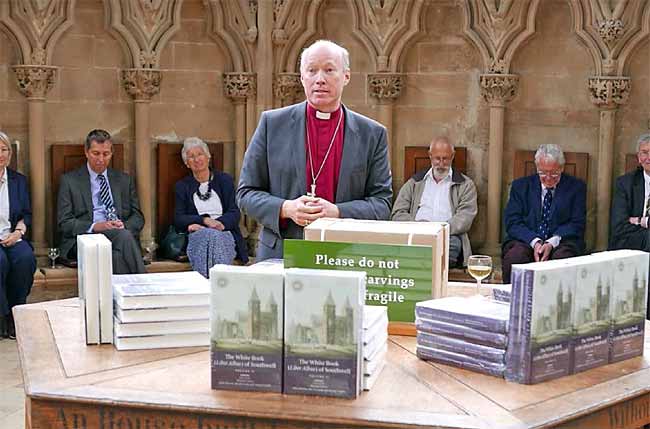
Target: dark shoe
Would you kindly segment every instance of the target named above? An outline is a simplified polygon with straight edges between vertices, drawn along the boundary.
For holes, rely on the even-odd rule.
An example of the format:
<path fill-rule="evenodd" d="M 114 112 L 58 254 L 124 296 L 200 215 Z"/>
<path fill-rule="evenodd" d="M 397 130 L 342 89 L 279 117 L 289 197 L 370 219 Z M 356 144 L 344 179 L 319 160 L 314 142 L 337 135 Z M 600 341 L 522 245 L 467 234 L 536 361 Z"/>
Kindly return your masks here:
<path fill-rule="evenodd" d="M 15 340 L 16 338 L 15 324 L 12 315 L 10 314 L 8 318 L 8 325 L 7 334 L 8 332 L 7 338 Z"/>
<path fill-rule="evenodd" d="M 67 267 L 76 269 L 78 264 L 77 265 L 77 261 L 73 259 L 69 259 L 64 257 L 59 257 L 58 260 L 61 264 Z"/>

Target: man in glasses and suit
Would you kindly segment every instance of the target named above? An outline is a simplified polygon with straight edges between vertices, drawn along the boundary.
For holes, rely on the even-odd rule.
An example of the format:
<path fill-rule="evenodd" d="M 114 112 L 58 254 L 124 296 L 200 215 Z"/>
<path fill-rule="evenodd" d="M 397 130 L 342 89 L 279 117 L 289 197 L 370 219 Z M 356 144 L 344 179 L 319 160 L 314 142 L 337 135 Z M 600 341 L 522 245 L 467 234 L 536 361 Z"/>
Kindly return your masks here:
<path fill-rule="evenodd" d="M 138 238 L 144 224 L 144 219 L 141 211 L 134 181 L 131 177 L 124 173 L 108 168 L 113 152 L 111 137 L 107 131 L 97 129 L 90 132 L 86 138 L 85 145 L 86 165 L 62 176 L 58 197 L 57 223 L 60 235 L 60 245 L 61 255 L 68 259 L 76 259 L 76 236 L 80 234 L 102 233 L 112 242 L 113 274 L 145 273 L 145 269 Z"/>
<path fill-rule="evenodd" d="M 584 234 L 586 219 L 586 186 L 584 182 L 563 172 L 565 161 L 564 155 L 559 146 L 552 144 L 540 145 L 535 155 L 536 174 L 512 181 L 509 199 L 504 214 L 504 220 L 507 236 L 502 248 L 503 282 L 510 283 L 511 269 L 512 264 L 567 258 L 577 256 L 584 251 Z"/>

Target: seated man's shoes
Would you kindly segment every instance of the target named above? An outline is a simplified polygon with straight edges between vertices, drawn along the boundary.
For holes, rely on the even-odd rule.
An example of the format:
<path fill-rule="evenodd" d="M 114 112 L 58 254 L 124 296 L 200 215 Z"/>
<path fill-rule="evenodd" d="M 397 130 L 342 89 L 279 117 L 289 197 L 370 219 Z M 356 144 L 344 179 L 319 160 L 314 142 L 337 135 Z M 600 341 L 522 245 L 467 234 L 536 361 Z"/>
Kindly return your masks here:
<path fill-rule="evenodd" d="M 8 318 L 7 329 L 7 338 L 15 340 L 16 338 L 16 333 L 14 320 L 12 315 L 10 314 Z"/>

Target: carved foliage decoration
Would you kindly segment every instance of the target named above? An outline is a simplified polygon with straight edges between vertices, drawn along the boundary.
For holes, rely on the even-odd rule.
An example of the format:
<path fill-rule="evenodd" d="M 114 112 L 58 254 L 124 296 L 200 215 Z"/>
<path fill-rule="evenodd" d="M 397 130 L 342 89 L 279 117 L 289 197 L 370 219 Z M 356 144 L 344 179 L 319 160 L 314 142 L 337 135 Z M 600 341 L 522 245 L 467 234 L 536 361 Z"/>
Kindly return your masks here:
<path fill-rule="evenodd" d="M 140 69 L 128 69 L 122 71 L 122 80 L 125 91 L 137 101 L 148 101 L 155 95 L 159 93 L 162 77 L 161 70 L 138 68 Z"/>
<path fill-rule="evenodd" d="M 516 94 L 518 86 L 518 76 L 513 74 L 484 74 L 480 76 L 480 83 L 481 95 L 488 104 L 492 106 L 502 106 L 513 99 Z"/>
<path fill-rule="evenodd" d="M 224 91 L 226 96 L 234 101 L 244 102 L 247 98 L 256 96 L 256 75 L 253 73 L 224 73 Z"/>
<path fill-rule="evenodd" d="M 369 94 L 374 97 L 379 99 L 381 101 L 392 101 L 399 97 L 401 93 L 403 85 L 403 76 L 399 74 L 385 73 L 380 73 L 378 74 L 372 74 L 368 75 L 368 84 Z"/>
<path fill-rule="evenodd" d="M 586 44 L 594 62 L 596 75 L 601 76 L 623 75 L 627 60 L 631 51 L 643 40 L 647 37 L 649 31 L 650 7 L 650 2 L 643 0 L 621 0 L 617 1 L 601 0 L 570 0 L 574 22 L 574 29 L 579 38 Z"/>
<path fill-rule="evenodd" d="M 301 51 L 308 41 L 312 40 L 317 32 L 317 17 L 324 0 L 274 0 L 274 23 L 272 35 L 272 40 L 274 45 L 275 69 L 276 73 L 293 72 L 297 70 L 298 59 Z"/>
<path fill-rule="evenodd" d="M 258 35 L 257 20 L 258 0 L 203 0 L 208 12 L 208 34 L 229 53 L 232 64 L 232 71 L 237 72 L 249 72 L 253 70 L 254 64 L 254 44 L 257 40 Z"/>
<path fill-rule="evenodd" d="M 591 101 L 599 107 L 614 108 L 621 104 L 625 104 L 628 100 L 631 89 L 631 82 L 629 77 L 615 77 L 601 76 L 589 78 L 588 85 Z"/>
<path fill-rule="evenodd" d="M 74 10 L 75 0 L 1 0 L 0 5 L 0 22 L 17 41 L 20 47 L 23 64 L 41 65 L 50 64 L 54 46 L 60 37 L 74 22 Z"/>
<path fill-rule="evenodd" d="M 106 16 L 110 30 L 123 45 L 129 54 L 129 61 L 133 68 L 158 68 L 161 53 L 168 40 L 180 29 L 180 15 L 182 0 L 104 0 L 105 16 Z"/>
<path fill-rule="evenodd" d="M 423 22 L 424 14 L 422 10 L 425 2 L 421 0 L 353 0 L 352 5 L 354 20 L 354 32 L 359 35 L 375 58 L 377 72 L 396 72 L 399 68 L 399 61 L 406 45 L 415 37 L 423 32 L 424 26 Z"/>
<path fill-rule="evenodd" d="M 299 73 L 277 73 L 275 77 L 273 85 L 274 93 L 275 97 L 283 102 L 292 102 L 300 98 L 304 93 Z"/>
<path fill-rule="evenodd" d="M 21 66 L 14 66 L 13 69 L 17 79 L 18 87 L 21 93 L 28 98 L 35 99 L 44 99 L 47 93 L 54 85 L 57 73 L 57 67 L 40 65 L 25 65 Z"/>
<path fill-rule="evenodd" d="M 464 11 L 464 17 L 463 32 L 477 47 L 482 56 L 484 65 L 488 73 L 509 73 L 510 64 L 514 54 L 519 47 L 535 33 L 535 17 L 540 0 L 462 0 Z"/>

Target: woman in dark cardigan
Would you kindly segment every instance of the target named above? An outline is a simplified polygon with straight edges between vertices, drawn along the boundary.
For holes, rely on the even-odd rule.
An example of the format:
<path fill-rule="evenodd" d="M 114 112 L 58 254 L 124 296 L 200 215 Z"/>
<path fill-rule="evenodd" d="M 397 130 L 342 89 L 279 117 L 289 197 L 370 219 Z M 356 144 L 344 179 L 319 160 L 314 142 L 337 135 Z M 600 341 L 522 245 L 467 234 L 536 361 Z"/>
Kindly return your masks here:
<path fill-rule="evenodd" d="M 231 264 L 235 258 L 245 264 L 248 260 L 247 248 L 239 228 L 240 212 L 235 202 L 235 193 L 233 180 L 228 174 L 211 169 L 210 154 L 207 146 L 200 138 L 192 137 L 184 140 L 182 152 L 183 161 L 192 173 L 175 184 L 175 210 L 174 223 L 177 230 L 189 233 L 187 253 L 194 270 L 207 277 L 212 266 L 216 264 Z"/>

